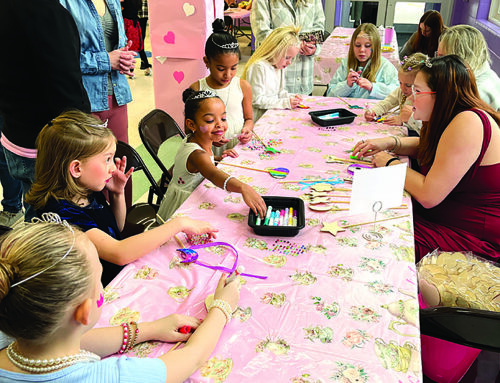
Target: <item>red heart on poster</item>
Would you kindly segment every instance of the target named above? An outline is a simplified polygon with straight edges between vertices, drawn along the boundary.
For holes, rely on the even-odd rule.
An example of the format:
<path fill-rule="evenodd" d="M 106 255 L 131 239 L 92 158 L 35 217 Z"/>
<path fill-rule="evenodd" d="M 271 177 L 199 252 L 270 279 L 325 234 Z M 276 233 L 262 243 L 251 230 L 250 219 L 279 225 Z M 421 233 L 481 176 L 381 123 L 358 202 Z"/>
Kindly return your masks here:
<path fill-rule="evenodd" d="M 175 36 L 174 32 L 170 31 L 168 31 L 164 38 L 165 43 L 170 44 L 175 44 Z"/>
<path fill-rule="evenodd" d="M 174 71 L 173 76 L 176 81 L 180 84 L 184 78 L 184 73 L 181 71 Z"/>

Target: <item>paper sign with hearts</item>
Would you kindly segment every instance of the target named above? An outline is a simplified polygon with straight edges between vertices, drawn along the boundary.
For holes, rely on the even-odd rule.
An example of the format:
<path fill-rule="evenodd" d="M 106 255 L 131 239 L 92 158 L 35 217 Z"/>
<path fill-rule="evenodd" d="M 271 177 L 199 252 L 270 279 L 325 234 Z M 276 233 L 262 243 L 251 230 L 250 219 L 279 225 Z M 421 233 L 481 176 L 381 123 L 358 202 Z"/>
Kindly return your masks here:
<path fill-rule="evenodd" d="M 164 38 L 165 43 L 170 44 L 175 44 L 175 36 L 174 32 L 170 31 L 168 31 Z"/>
<path fill-rule="evenodd" d="M 176 81 L 180 84 L 184 78 L 184 72 L 182 71 L 174 71 L 173 76 Z"/>
<path fill-rule="evenodd" d="M 186 2 L 186 3 L 183 4 L 183 10 L 186 16 L 188 17 L 194 14 L 195 12 L 195 7 L 191 4 Z"/>

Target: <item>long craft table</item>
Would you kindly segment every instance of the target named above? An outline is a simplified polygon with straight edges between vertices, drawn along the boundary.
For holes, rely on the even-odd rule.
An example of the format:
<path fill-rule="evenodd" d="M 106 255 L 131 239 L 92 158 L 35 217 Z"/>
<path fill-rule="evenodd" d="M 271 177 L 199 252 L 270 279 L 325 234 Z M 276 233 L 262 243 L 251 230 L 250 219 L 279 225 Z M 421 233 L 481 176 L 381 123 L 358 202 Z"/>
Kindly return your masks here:
<path fill-rule="evenodd" d="M 350 41 L 355 28 L 336 27 L 322 45 L 321 51 L 315 58 L 313 71 L 314 83 L 318 85 L 328 85 L 336 71 L 340 66 L 343 58 L 346 58 L 348 54 Z M 389 60 L 398 69 L 400 65 L 399 52 L 396 32 L 394 31 L 393 37 L 390 46 L 382 47 L 382 56 Z M 382 34 L 380 43 L 384 44 L 384 37 Z"/>
<path fill-rule="evenodd" d="M 377 230 L 383 234 L 383 240 L 366 240 L 362 237 L 372 226 L 354 226 L 334 236 L 320 231 L 323 222 L 338 221 L 342 224 L 371 221 L 373 215 L 350 217 L 347 211 L 314 212 L 306 208 L 306 227 L 295 237 L 282 238 L 257 236 L 247 224 L 248 209 L 239 194 L 228 194 L 205 180 L 175 214 L 209 221 L 220 230 L 217 240 L 231 243 L 239 251 L 239 265 L 245 266 L 245 272 L 268 276 L 267 281 L 244 277 L 239 306 L 206 364 L 190 378 L 188 382 L 381 382 L 421 382 L 420 342 L 418 323 L 417 282 L 414 260 L 412 216 L 378 223 Z M 254 149 L 258 144 L 237 147 L 240 157 L 226 161 L 256 168 L 285 167 L 290 168 L 289 181 L 315 177 L 345 177 L 347 164 L 325 163 L 328 155 L 348 158 L 347 150 L 360 139 L 390 135 L 406 135 L 406 128 L 364 122 L 361 110 L 352 110 L 361 115 L 351 124 L 330 129 L 317 127 L 309 118 L 308 111 L 346 106 L 335 98 L 309 97 L 304 102 L 310 110 L 270 110 L 260 119 L 255 128 L 261 137 L 281 149 L 281 154 L 270 155 Z M 116 325 L 129 320 L 148 321 L 176 312 L 203 318 L 206 314 L 203 299 L 214 290 L 221 273 L 196 265 L 180 265 L 176 249 L 180 246 L 173 240 L 157 250 L 125 267 L 105 290 L 105 302 L 99 326 Z M 309 190 L 299 183 L 282 183 L 265 173 L 225 166 L 220 167 L 251 185 L 262 195 L 303 196 Z M 198 250 L 201 261 L 215 265 L 220 264 L 230 267 L 235 257 L 225 246 Z M 147 341 L 135 347 L 128 356 L 157 357 L 174 345 Z M 378 219 L 411 213 L 411 199 L 404 195 L 408 209 L 384 211 Z M 351 103 L 364 106 L 374 100 L 348 99 Z"/>

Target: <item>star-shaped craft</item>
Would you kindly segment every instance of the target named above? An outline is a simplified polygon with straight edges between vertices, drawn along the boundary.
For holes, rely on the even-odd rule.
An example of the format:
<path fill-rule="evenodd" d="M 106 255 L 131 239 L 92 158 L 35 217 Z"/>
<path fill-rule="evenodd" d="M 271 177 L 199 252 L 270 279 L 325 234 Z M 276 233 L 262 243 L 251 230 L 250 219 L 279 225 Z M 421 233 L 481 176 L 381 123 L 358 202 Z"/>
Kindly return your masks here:
<path fill-rule="evenodd" d="M 328 232 L 332 234 L 334 236 L 336 236 L 338 232 L 344 231 L 347 229 L 339 225 L 337 221 L 333 221 L 335 222 L 323 222 L 323 227 L 319 230 L 323 232 Z"/>

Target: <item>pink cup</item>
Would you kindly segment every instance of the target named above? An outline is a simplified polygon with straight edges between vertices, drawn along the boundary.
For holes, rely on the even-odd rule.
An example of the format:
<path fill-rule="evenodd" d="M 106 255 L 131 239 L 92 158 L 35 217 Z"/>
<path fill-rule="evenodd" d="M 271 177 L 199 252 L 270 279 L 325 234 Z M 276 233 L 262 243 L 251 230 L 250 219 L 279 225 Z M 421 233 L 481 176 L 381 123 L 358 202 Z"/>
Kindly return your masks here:
<path fill-rule="evenodd" d="M 390 45 L 394 36 L 394 28 L 392 27 L 387 27 L 386 29 L 385 27 L 384 40 L 384 45 Z"/>

